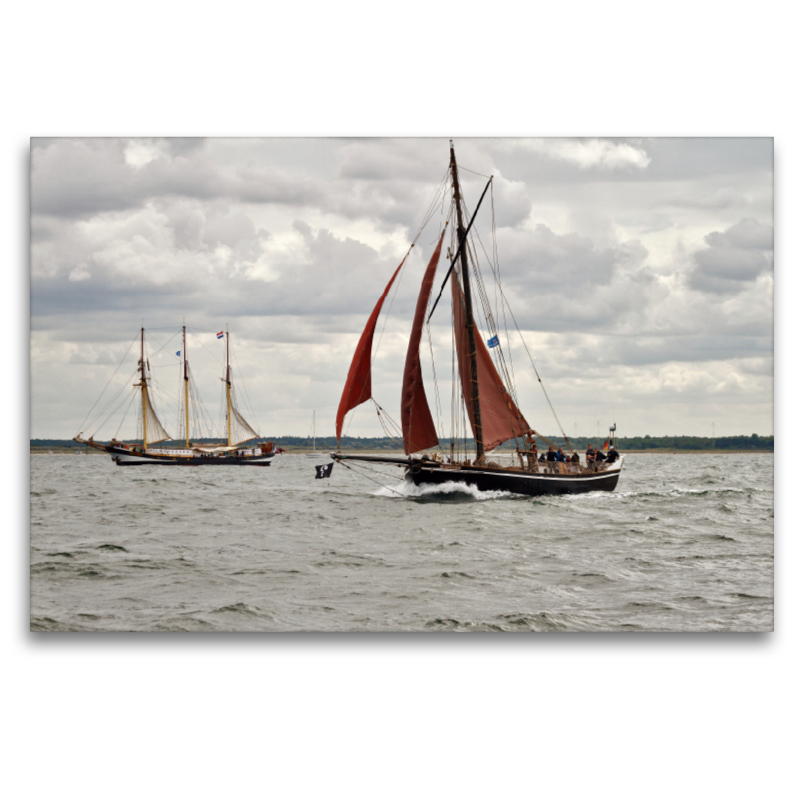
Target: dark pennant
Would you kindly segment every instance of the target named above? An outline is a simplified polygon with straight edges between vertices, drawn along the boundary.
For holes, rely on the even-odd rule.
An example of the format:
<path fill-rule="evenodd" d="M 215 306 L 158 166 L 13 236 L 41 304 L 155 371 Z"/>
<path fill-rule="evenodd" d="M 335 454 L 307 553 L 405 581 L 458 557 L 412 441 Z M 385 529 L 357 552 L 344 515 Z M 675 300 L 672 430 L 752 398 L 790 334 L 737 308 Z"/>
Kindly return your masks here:
<path fill-rule="evenodd" d="M 331 474 L 334 463 L 332 461 L 330 464 L 324 465 L 319 465 L 315 467 L 316 471 L 316 479 L 322 479 L 329 478 Z"/>

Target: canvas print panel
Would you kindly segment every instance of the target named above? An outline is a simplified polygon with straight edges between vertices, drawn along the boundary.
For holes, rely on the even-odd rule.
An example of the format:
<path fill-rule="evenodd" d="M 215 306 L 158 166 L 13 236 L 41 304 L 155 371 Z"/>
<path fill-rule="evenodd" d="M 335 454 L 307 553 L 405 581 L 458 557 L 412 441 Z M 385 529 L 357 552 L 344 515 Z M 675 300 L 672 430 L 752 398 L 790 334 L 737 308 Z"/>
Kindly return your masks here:
<path fill-rule="evenodd" d="M 773 627 L 773 142 L 767 138 L 575 139 L 60 139 L 31 141 L 31 626 L 32 630 L 426 631 L 764 631 Z"/>

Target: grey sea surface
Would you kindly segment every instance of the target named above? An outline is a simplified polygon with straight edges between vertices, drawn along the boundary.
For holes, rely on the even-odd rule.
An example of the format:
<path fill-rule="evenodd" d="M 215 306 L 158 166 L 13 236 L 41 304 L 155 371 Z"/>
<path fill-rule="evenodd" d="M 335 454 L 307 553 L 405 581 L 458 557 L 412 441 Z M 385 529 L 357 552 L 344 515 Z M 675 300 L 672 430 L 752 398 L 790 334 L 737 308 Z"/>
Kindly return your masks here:
<path fill-rule="evenodd" d="M 771 631 L 774 617 L 773 566 L 774 491 L 772 455 L 632 454 L 628 454 L 616 492 L 531 498 L 455 485 L 421 488 L 406 483 L 399 468 L 351 471 L 337 464 L 329 480 L 315 480 L 315 461 L 303 455 L 279 455 L 269 467 L 117 467 L 105 456 L 31 455 L 30 626 L 40 631 Z"/>

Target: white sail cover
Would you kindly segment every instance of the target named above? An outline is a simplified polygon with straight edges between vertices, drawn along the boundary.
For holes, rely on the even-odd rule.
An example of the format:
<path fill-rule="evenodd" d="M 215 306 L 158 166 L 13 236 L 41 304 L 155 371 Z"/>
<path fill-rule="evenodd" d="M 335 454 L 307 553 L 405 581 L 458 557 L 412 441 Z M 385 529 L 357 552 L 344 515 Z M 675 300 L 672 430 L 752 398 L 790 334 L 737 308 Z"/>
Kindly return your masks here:
<path fill-rule="evenodd" d="M 258 437 L 257 433 L 241 415 L 232 404 L 231 409 L 230 446 L 234 446 L 238 444 Z"/>
<path fill-rule="evenodd" d="M 157 416 L 150 401 L 149 392 L 145 395 L 147 446 L 172 438 L 164 428 Z"/>

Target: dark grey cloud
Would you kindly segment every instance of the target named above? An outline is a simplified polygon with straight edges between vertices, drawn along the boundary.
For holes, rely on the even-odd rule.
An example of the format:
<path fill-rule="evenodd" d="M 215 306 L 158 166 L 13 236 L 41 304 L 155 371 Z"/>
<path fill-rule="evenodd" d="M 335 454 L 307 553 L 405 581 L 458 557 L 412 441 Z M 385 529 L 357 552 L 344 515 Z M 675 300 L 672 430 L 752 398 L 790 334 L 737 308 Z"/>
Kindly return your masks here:
<path fill-rule="evenodd" d="M 319 204 L 323 195 L 313 175 L 287 171 L 273 163 L 266 163 L 255 154 L 250 160 L 227 162 L 211 152 L 207 141 L 188 139 L 129 140 L 123 139 L 53 139 L 35 143 L 32 153 L 32 210 L 35 215 L 44 214 L 71 218 L 141 207 L 147 201 L 161 197 L 179 197 L 209 200 L 224 198 L 232 201 L 255 203 L 278 203 L 292 205 Z"/>
<path fill-rule="evenodd" d="M 773 231 L 771 226 L 763 224 L 754 219 L 746 218 L 722 232 L 711 232 L 704 238 L 709 248 L 697 252 L 694 257 L 695 267 L 689 276 L 689 286 L 700 291 L 718 294 L 728 294 L 740 292 L 761 274 L 773 270 Z"/>

